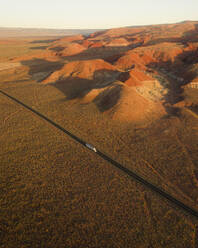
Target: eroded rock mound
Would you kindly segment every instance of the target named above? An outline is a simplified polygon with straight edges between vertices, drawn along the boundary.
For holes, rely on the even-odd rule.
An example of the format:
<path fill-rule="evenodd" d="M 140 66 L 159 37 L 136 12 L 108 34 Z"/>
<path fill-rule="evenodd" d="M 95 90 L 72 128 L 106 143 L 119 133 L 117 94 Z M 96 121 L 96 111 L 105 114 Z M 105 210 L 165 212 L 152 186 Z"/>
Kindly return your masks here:
<path fill-rule="evenodd" d="M 153 78 L 148 74 L 147 74 L 143 71 L 139 70 L 135 68 L 131 70 L 130 71 L 121 73 L 118 78 L 119 80 L 123 82 L 127 85 L 129 86 L 133 86 L 142 85 L 142 83 L 148 82 L 152 82 L 156 80 Z"/>
<path fill-rule="evenodd" d="M 127 122 L 143 123 L 148 123 L 157 119 L 161 117 L 167 113 L 161 103 L 157 103 L 148 99 L 141 95 L 133 88 L 127 86 L 123 86 L 122 92 L 119 100 L 119 104 L 113 114 L 113 118 L 119 120 Z"/>
<path fill-rule="evenodd" d="M 85 50 L 86 50 L 86 47 L 83 46 L 77 43 L 70 43 L 68 44 L 67 44 L 63 50 L 58 53 L 59 56 L 70 56 L 74 55 L 79 54 Z"/>
<path fill-rule="evenodd" d="M 176 62 L 174 61 L 177 60 L 179 55 L 184 51 L 184 47 L 183 45 L 179 45 L 172 43 L 162 43 L 164 44 L 152 45 L 154 46 L 139 47 L 127 52 L 115 62 L 115 65 L 122 69 L 129 69 L 134 65 L 136 65 L 145 70 L 145 66 L 148 66 L 157 63 L 157 64 L 169 62 L 170 63 Z"/>
<path fill-rule="evenodd" d="M 128 46 L 131 44 L 124 38 L 117 38 L 115 39 L 114 39 L 111 41 L 105 44 L 105 46 L 109 46 L 113 47 L 116 46 L 114 47 L 118 46 L 116 47 L 123 46 Z"/>
<path fill-rule="evenodd" d="M 197 64 L 198 46 L 198 33 L 197 22 L 186 22 L 175 24 L 120 28 L 101 31 L 85 37 L 81 35 L 66 37 L 60 39 L 53 42 L 45 50 L 30 57 L 23 58 L 23 60 L 31 60 L 27 64 L 30 68 L 30 74 L 37 82 L 50 83 L 63 92 L 67 99 L 79 104 L 85 103 L 91 106 L 95 104 L 100 112 L 108 113 L 112 118 L 127 121 L 142 123 L 160 118 L 177 105 L 181 107 L 185 102 L 183 99 L 187 91 L 194 97 L 194 89 L 198 76 Z M 17 61 L 22 61 L 19 57 Z M 182 90 L 185 91 L 182 96 Z M 43 62 L 44 66 L 40 66 Z"/>
<path fill-rule="evenodd" d="M 75 61 L 67 64 L 61 69 L 58 71 L 56 71 L 50 75 L 47 79 L 42 82 L 46 83 L 50 83 L 55 82 L 61 80 L 65 78 L 79 78 L 93 80 L 102 79 L 104 80 L 109 78 L 113 76 L 113 75 L 117 75 L 117 71 L 115 67 L 101 59 L 97 59 L 95 60 Z"/>

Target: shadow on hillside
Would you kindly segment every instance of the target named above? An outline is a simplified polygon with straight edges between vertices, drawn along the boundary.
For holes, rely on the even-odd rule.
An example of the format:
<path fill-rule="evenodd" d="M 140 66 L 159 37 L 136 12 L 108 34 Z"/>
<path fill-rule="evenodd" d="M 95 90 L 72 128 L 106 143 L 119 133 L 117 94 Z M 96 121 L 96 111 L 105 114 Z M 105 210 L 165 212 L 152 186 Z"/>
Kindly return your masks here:
<path fill-rule="evenodd" d="M 106 81 L 106 82 L 95 79 L 96 80 L 84 79 L 76 77 L 75 78 L 69 77 L 52 84 L 52 85 L 60 91 L 66 96 L 66 101 L 77 99 L 81 99 L 91 92 L 92 90 L 97 89 L 105 89 L 97 95 L 93 100 L 93 102 L 98 108 L 101 113 L 110 109 L 114 106 L 116 105 L 120 98 L 122 87 L 121 85 L 117 85 L 112 82 L 110 82 Z M 99 73 L 101 73 L 101 69 Z"/>
<path fill-rule="evenodd" d="M 117 71 L 107 70 L 98 70 L 94 72 L 93 79 L 85 79 L 77 77 L 67 77 L 63 80 L 59 80 L 59 81 L 50 85 L 56 88 L 63 93 L 66 97 L 67 101 L 76 99 L 80 99 L 86 96 L 91 90 L 96 89 L 104 89 L 104 91 L 97 96 L 93 101 L 101 112 L 103 112 L 111 108 L 119 101 L 121 89 L 122 87 L 118 85 L 113 85 L 117 78 L 119 73 Z M 64 64 L 60 62 L 52 62 L 42 59 L 35 59 L 27 61 L 22 61 L 21 64 L 29 67 L 29 74 L 35 81 L 35 75 L 37 75 L 37 81 L 40 82 L 50 75 L 53 72 L 62 68 Z M 106 88 L 107 86 L 111 86 L 110 88 Z"/>
<path fill-rule="evenodd" d="M 44 43 L 49 43 L 59 40 L 57 39 L 51 39 L 47 40 L 35 40 L 30 42 L 30 44 Z"/>
<path fill-rule="evenodd" d="M 194 42 L 198 42 L 198 24 L 195 24 L 195 28 L 196 29 L 192 30 L 182 33 L 184 34 L 180 37 L 176 37 L 160 38 L 155 40 L 151 40 L 149 41 L 144 45 L 142 46 L 147 46 L 156 45 L 158 44 L 167 42 L 168 43 L 176 43 L 180 44 L 187 45 L 187 43 Z"/>
<path fill-rule="evenodd" d="M 196 50 L 190 51 L 186 51 L 181 54 L 177 56 L 178 61 L 179 60 L 184 64 L 186 65 L 184 66 L 188 66 L 193 64 L 198 63 L 198 47 Z M 191 80 L 194 78 L 191 78 L 195 75 L 192 74 L 191 76 L 189 75 L 190 78 L 187 78 L 187 80 Z"/>
<path fill-rule="evenodd" d="M 102 35 L 106 33 L 106 30 L 101 30 L 103 31 L 99 31 L 91 34 L 87 36 L 87 39 L 94 38 L 95 38 Z"/>
<path fill-rule="evenodd" d="M 168 63 L 160 63 L 160 65 L 157 63 L 151 63 L 150 62 L 149 67 L 153 68 L 157 71 L 158 71 L 162 78 L 164 78 L 170 83 L 164 87 L 168 88 L 168 92 L 165 97 L 165 105 L 167 112 L 172 114 L 175 113 L 175 109 L 174 111 L 172 105 L 177 103 L 183 100 L 183 93 L 184 89 L 181 87 L 185 84 L 184 83 L 170 77 L 168 73 L 170 73 L 171 70 L 167 68 L 171 67 L 171 63 L 167 64 Z M 166 68 L 166 71 L 162 72 L 160 69 L 162 68 Z M 163 84 L 161 80 L 159 78 L 159 82 L 161 82 L 163 86 Z"/>
<path fill-rule="evenodd" d="M 53 84 L 53 87 L 57 88 L 60 91 L 66 96 L 66 100 L 71 100 L 83 98 L 85 96 L 94 88 L 94 81 L 86 79 L 79 78 L 75 77 L 77 78 L 68 77 Z"/>
<path fill-rule="evenodd" d="M 127 47 L 120 46 L 110 47 L 110 46 L 108 47 L 88 48 L 88 49 L 84 51 L 74 55 L 70 56 L 62 56 L 62 58 L 68 60 L 68 61 L 83 60 L 104 59 L 104 60 L 111 56 L 117 55 L 125 52 L 133 48 L 130 47 L 132 46 L 125 46 Z M 58 47 L 57 49 L 59 49 Z M 61 47 L 60 48 L 61 50 Z"/>
<path fill-rule="evenodd" d="M 179 85 L 182 86 L 188 83 L 192 80 L 193 80 L 196 75 L 197 77 L 197 74 L 193 72 L 189 72 L 189 66 L 198 63 L 198 47 L 196 50 L 188 51 L 184 51 L 180 54 L 175 57 L 174 61 L 169 60 L 165 62 L 160 61 L 158 62 L 151 62 L 150 64 L 146 65 L 152 69 L 156 69 L 165 68 L 168 73 L 168 71 L 170 72 L 177 76 L 175 77 L 180 77 L 184 79 L 184 82 L 179 81 Z"/>
<path fill-rule="evenodd" d="M 109 63 L 113 64 L 118 60 L 124 55 L 123 51 L 122 53 L 120 53 L 110 56 L 106 58 L 104 58 L 104 62 L 105 61 Z"/>
<path fill-rule="evenodd" d="M 9 79 L 4 81 L 3 82 L 3 83 L 10 84 L 24 83 L 27 82 L 27 79 L 14 80 L 14 81 Z"/>
<path fill-rule="evenodd" d="M 48 46 L 38 46 L 36 47 L 30 47 L 30 49 L 35 50 L 44 50 L 48 48 Z"/>
<path fill-rule="evenodd" d="M 115 85 L 111 87 L 106 89 L 97 95 L 95 99 L 93 101 L 96 105 L 98 108 L 100 112 L 104 112 L 111 109 L 112 108 L 118 103 L 121 96 L 122 88 L 124 86 L 120 85 Z"/>
<path fill-rule="evenodd" d="M 64 64 L 61 62 L 60 61 L 56 62 L 48 61 L 43 59 L 39 59 L 35 58 L 36 59 L 21 61 L 21 64 L 28 67 L 29 69 L 28 73 L 32 78 L 32 79 L 37 81 L 39 82 L 43 80 L 53 72 L 62 68 Z M 35 75 L 38 75 L 38 80 L 36 79 Z M 43 76 L 42 74 L 43 72 Z"/>
<path fill-rule="evenodd" d="M 49 48 L 49 50 L 57 52 L 60 52 L 65 49 L 65 48 L 61 46 L 59 46 L 55 47 Z"/>
<path fill-rule="evenodd" d="M 183 38 L 183 40 L 184 38 L 186 42 L 193 42 L 191 43 L 196 42 L 198 42 L 198 24 L 195 24 L 195 29 L 193 30 L 188 31 L 184 33 Z"/>
<path fill-rule="evenodd" d="M 167 84 L 168 92 L 165 98 L 165 102 L 164 105 L 168 113 L 172 115 L 178 115 L 178 113 L 179 109 L 173 105 L 184 100 L 184 86 L 197 76 L 198 75 L 194 72 L 189 71 L 189 66 L 193 65 L 193 64 L 198 62 L 198 58 L 197 57 L 198 53 L 198 49 L 195 51 L 185 51 L 177 56 L 176 57 L 174 61 L 160 62 L 153 62 L 147 65 L 149 67 L 159 72 L 160 76 L 161 75 L 168 80 L 169 84 L 168 86 Z"/>
<path fill-rule="evenodd" d="M 178 37 L 173 38 L 169 37 L 170 38 L 161 38 L 153 40 L 148 41 L 147 43 L 142 46 L 146 47 L 148 46 L 157 45 L 163 43 L 184 43 L 185 41 L 182 37 L 180 38 L 181 37 L 177 38 Z"/>
<path fill-rule="evenodd" d="M 198 114 L 198 105 L 194 104 L 193 103 L 190 107 L 189 105 L 189 109 L 191 110 L 197 114 Z"/>
<path fill-rule="evenodd" d="M 133 37 L 145 33 L 144 27 L 142 30 L 142 28 L 137 26 L 137 27 L 139 30 L 133 32 L 135 33 L 130 33 L 126 35 L 120 35 L 115 37 L 113 37 L 117 39 L 118 38 L 125 38 L 128 40 L 134 40 Z M 105 37 L 106 35 L 107 30 L 103 30 L 105 31 L 101 31 L 94 34 L 89 35 L 87 38 L 88 39 L 94 39 L 95 42 L 100 41 L 101 41 L 101 39 L 101 38 L 97 40 L 95 38 L 99 37 L 103 35 L 104 35 L 104 38 L 102 40 L 107 41 L 108 41 L 113 38 Z M 125 28 L 135 28 L 135 26 L 133 26 L 129 27 L 131 26 Z M 127 38 L 126 37 L 127 35 Z"/>

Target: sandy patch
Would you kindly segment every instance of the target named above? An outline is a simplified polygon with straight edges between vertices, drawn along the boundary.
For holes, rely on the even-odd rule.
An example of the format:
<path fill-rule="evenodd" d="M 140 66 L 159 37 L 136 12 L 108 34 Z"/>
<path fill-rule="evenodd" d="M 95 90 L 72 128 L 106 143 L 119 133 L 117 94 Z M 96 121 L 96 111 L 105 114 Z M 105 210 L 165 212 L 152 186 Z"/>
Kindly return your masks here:
<path fill-rule="evenodd" d="M 0 63 L 0 71 L 6 70 L 14 68 L 21 66 L 21 63 L 19 62 L 9 63 L 11 62 L 3 62 L 5 63 Z"/>

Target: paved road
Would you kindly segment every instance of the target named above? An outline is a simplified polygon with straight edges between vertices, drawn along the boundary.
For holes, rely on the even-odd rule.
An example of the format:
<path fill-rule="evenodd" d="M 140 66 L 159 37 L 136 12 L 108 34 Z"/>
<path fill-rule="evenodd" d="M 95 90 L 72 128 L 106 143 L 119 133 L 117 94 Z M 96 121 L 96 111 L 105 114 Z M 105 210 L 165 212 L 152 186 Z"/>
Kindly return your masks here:
<path fill-rule="evenodd" d="M 114 166 L 135 180 L 143 185 L 147 188 L 158 194 L 160 196 L 164 198 L 189 214 L 197 218 L 198 218 L 198 211 L 188 206 L 182 202 L 178 200 L 163 190 L 154 185 L 135 173 L 125 167 L 105 154 L 94 147 L 93 145 L 89 144 L 76 136 L 47 117 L 30 107 L 19 100 L 13 97 L 5 92 L 1 90 L 0 89 L 0 93 L 5 96 L 22 106 L 38 116 L 69 136 L 76 141 L 88 149 L 95 153 Z"/>

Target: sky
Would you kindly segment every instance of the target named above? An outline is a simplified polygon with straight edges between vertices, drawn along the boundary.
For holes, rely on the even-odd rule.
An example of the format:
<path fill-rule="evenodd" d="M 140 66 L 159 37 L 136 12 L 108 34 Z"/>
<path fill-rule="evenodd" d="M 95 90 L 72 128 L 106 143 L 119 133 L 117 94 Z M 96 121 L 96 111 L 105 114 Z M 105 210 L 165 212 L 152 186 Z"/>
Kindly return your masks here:
<path fill-rule="evenodd" d="M 96 0 L 34 0 L 0 0 L 0 27 L 50 28 L 67 29 L 85 29 L 110 28 L 127 26 L 156 24 L 167 23 L 174 23 L 186 20 L 198 20 L 198 0 Z"/>

